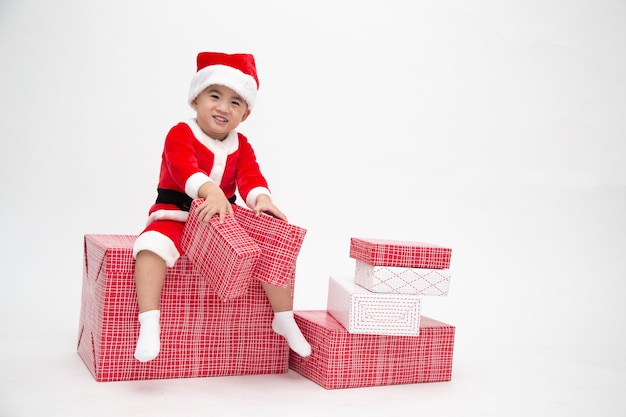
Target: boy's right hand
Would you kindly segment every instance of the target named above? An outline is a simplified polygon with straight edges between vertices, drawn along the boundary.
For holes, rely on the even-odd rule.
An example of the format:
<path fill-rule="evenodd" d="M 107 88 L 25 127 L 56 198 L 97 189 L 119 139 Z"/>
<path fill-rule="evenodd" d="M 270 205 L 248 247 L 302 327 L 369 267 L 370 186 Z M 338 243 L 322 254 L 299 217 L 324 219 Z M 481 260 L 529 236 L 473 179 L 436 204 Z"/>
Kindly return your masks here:
<path fill-rule="evenodd" d="M 211 218 L 215 215 L 219 215 L 220 223 L 223 223 L 226 215 L 234 216 L 234 212 L 232 206 L 219 186 L 211 182 L 207 182 L 201 186 L 198 193 L 200 198 L 204 198 L 204 201 L 196 208 L 195 213 L 201 221 L 208 223 Z"/>

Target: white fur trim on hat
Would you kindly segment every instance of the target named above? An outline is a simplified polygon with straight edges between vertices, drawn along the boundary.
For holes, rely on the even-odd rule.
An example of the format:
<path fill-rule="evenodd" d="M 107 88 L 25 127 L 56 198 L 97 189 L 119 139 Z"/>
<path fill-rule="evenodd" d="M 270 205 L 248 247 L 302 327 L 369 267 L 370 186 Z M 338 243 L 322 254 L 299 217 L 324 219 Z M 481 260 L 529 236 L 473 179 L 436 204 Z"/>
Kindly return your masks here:
<path fill-rule="evenodd" d="M 257 84 L 255 78 L 235 68 L 224 65 L 218 64 L 208 66 L 203 68 L 197 72 L 192 79 L 187 102 L 191 105 L 193 101 L 202 91 L 211 85 L 222 85 L 231 88 L 245 100 L 249 109 L 253 108 L 257 92 Z"/>

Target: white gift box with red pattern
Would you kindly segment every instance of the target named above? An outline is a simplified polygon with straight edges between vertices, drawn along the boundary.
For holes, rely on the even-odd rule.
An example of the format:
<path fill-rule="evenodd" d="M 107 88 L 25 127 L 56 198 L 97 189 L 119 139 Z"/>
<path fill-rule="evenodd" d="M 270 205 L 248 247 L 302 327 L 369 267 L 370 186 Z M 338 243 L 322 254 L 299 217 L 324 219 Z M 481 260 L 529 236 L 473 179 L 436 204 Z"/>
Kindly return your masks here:
<path fill-rule="evenodd" d="M 355 275 L 354 279 L 356 284 L 370 291 L 380 293 L 388 293 L 409 294 L 429 296 L 448 296 L 451 274 L 449 269 L 412 268 L 385 266 L 376 266 L 357 259 L 355 267 Z"/>
<path fill-rule="evenodd" d="M 400 241 L 381 239 L 358 238 L 352 237 L 350 245 L 350 257 L 356 259 L 360 260 L 375 266 L 389 266 L 411 268 L 419 268 L 450 269 L 451 249 L 444 247 L 423 242 Z"/>
<path fill-rule="evenodd" d="M 222 300 L 226 300 L 238 297 L 245 293 L 249 286 L 261 254 L 261 249 L 232 216 L 226 216 L 221 224 L 219 216 L 214 216 L 206 223 L 200 220 L 194 212 L 201 200 L 194 200 L 191 206 L 189 217 L 185 225 L 181 242 L 181 248 L 192 263 L 195 270 L 206 280 L 208 284 Z"/>
<path fill-rule="evenodd" d="M 349 333 L 360 334 L 393 335 L 415 336 L 419 335 L 420 311 L 421 300 L 419 296 L 404 294 L 375 293 L 367 290 L 354 283 L 353 279 L 348 277 L 331 277 L 329 279 L 327 303 L 327 310 Z"/>
<path fill-rule="evenodd" d="M 419 336 L 393 336 L 354 334 L 348 333 L 340 323 L 326 311 L 295 311 L 296 320 L 305 337 L 312 346 L 312 353 L 308 358 L 303 358 L 290 351 L 289 368 L 327 389 L 351 388 L 398 384 L 421 383 L 450 381 L 452 377 L 452 368 L 455 332 L 456 327 L 422 316 Z"/>
<path fill-rule="evenodd" d="M 282 373 L 287 372 L 289 349 L 285 340 L 271 329 L 273 313 L 265 292 L 257 279 L 251 282 L 246 293 L 230 301 L 221 300 L 196 271 L 184 254 L 167 273 L 161 299 L 161 351 L 157 358 L 147 363 L 138 362 L 133 356 L 139 331 L 138 314 L 134 278 L 134 262 L 132 248 L 136 236 L 124 235 L 85 235 L 83 281 L 77 352 L 97 381 L 108 381 Z"/>

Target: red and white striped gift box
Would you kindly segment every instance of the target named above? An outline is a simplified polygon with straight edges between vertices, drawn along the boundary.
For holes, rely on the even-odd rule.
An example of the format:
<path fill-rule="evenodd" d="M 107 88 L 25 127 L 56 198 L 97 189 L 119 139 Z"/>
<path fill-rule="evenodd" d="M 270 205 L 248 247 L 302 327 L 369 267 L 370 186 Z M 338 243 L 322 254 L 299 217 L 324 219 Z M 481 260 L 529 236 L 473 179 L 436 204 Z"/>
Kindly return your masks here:
<path fill-rule="evenodd" d="M 329 279 L 327 302 L 327 310 L 349 333 L 358 334 L 394 335 L 417 336 L 420 330 L 420 310 L 421 300 L 418 296 L 407 294 L 398 294 L 376 293 L 367 290 L 355 284 L 351 278 L 345 277 L 331 277 Z"/>
<path fill-rule="evenodd" d="M 450 268 L 451 250 L 452 249 L 423 242 L 417 242 L 401 241 L 380 239 L 358 238 L 352 237 L 350 244 L 350 251 L 349 256 L 376 266 L 390 266 L 412 268 L 423 268 L 446 269 Z"/>
<path fill-rule="evenodd" d="M 451 274 L 450 269 L 414 268 L 384 266 L 375 266 L 357 259 L 355 269 L 355 275 L 354 279 L 356 284 L 370 291 L 380 293 L 386 293 L 409 294 L 431 296 L 448 296 Z"/>
<path fill-rule="evenodd" d="M 191 205 L 190 214 L 185 226 L 181 242 L 181 247 L 199 274 L 206 279 L 209 285 L 221 299 L 226 300 L 232 299 L 240 296 L 246 292 L 261 254 L 261 249 L 232 216 L 226 216 L 222 224 L 219 220 L 219 216 L 213 216 L 207 224 L 201 220 L 193 213 L 202 200 L 194 200 Z"/>
<path fill-rule="evenodd" d="M 289 368 L 327 389 L 355 388 L 360 387 L 401 384 L 451 381 L 452 369 L 455 327 L 426 317 L 422 317 L 420 336 L 390 336 L 355 334 L 348 333 L 339 322 L 326 311 L 319 310 L 295 311 L 296 321 L 312 347 L 311 357 L 303 358 L 292 352 L 290 355 Z"/>
<path fill-rule="evenodd" d="M 260 281 L 281 287 L 286 287 L 292 277 L 298 255 L 307 231 L 303 228 L 275 218 L 269 215 L 263 214 L 256 218 L 253 211 L 245 207 L 239 206 L 234 206 L 235 219 L 261 249 L 261 256 L 258 262 L 253 276 Z"/>
<path fill-rule="evenodd" d="M 134 279 L 134 261 L 131 250 L 136 236 L 124 235 L 85 235 L 83 286 L 77 351 L 96 381 L 108 381 L 282 373 L 287 372 L 289 351 L 287 343 L 271 329 L 272 309 L 258 280 L 251 282 L 247 292 L 234 300 L 222 301 L 194 269 L 186 256 L 182 256 L 167 274 L 161 300 L 161 352 L 157 358 L 147 363 L 138 362 L 133 356 L 139 329 Z"/>

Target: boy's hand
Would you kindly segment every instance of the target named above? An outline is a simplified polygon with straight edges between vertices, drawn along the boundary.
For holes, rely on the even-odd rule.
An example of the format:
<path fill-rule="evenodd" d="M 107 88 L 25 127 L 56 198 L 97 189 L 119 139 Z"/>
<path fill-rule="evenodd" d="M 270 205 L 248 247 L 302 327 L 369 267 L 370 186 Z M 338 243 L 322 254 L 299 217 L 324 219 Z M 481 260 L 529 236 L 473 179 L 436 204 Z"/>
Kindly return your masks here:
<path fill-rule="evenodd" d="M 234 215 L 233 209 L 231 204 L 226 197 L 220 187 L 213 183 L 208 182 L 201 186 L 198 194 L 200 198 L 204 198 L 204 201 L 196 208 L 195 213 L 201 221 L 208 223 L 211 218 L 215 215 L 219 215 L 220 223 L 223 223 L 226 215 Z"/>
<path fill-rule="evenodd" d="M 262 212 L 269 214 L 278 219 L 285 221 L 287 221 L 286 215 L 279 210 L 272 202 L 270 198 L 266 194 L 262 194 L 257 197 L 255 208 L 254 206 L 253 210 L 254 214 L 258 217 Z"/>

